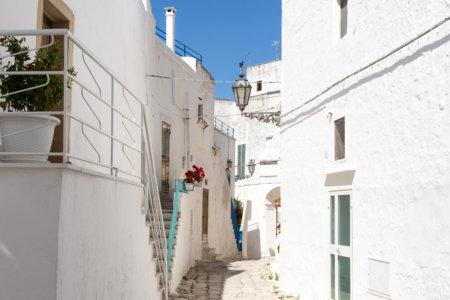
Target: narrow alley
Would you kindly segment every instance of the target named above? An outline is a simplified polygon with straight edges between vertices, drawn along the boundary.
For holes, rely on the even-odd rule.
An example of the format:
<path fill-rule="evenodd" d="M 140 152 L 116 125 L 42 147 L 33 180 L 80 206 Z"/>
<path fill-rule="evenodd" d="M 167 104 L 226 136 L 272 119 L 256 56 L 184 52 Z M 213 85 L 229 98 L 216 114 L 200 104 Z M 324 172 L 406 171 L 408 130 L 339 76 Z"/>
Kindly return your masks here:
<path fill-rule="evenodd" d="M 199 261 L 195 267 L 190 269 L 188 273 L 183 277 L 183 281 L 179 285 L 176 294 L 171 295 L 170 299 L 174 300 L 183 299 L 221 299 L 225 300 L 244 299 L 258 299 L 263 300 L 293 298 L 286 295 L 279 290 L 276 284 L 278 275 L 271 274 L 269 266 L 274 258 L 265 258 L 258 260 L 236 260 L 219 262 Z"/>

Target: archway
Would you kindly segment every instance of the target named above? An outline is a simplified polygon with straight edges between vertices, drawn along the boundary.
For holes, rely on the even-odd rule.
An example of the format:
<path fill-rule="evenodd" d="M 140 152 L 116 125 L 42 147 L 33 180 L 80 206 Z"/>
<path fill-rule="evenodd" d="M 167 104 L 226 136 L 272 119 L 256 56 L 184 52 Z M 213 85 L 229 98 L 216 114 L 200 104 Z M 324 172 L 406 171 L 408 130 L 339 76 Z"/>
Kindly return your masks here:
<path fill-rule="evenodd" d="M 265 201 L 266 211 L 265 210 L 266 228 L 266 250 L 267 254 L 271 256 L 275 256 L 279 249 L 278 246 L 278 237 L 281 231 L 281 227 L 280 218 L 281 208 L 280 187 L 275 187 L 267 193 Z"/>

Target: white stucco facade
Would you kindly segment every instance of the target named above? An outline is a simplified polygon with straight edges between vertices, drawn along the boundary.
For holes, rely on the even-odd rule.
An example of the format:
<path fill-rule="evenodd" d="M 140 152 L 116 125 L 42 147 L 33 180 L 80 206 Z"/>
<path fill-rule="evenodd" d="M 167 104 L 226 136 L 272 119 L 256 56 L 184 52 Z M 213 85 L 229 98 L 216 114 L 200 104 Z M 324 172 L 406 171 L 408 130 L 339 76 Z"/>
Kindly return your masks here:
<path fill-rule="evenodd" d="M 238 176 L 237 167 L 239 163 L 238 145 L 245 145 L 245 165 L 253 158 L 257 164 L 254 175 L 250 177 L 247 166 L 245 166 L 245 177 L 237 179 L 235 183 L 236 198 L 243 202 L 245 209 L 242 228 L 243 236 L 243 257 L 252 259 L 274 255 L 278 245 L 276 238 L 276 212 L 273 201 L 280 199 L 280 170 L 279 166 L 280 156 L 280 128 L 272 123 L 266 123 L 241 116 L 240 111 L 236 106 L 234 101 L 222 99 L 216 99 L 215 113 L 217 117 L 235 129 L 236 145 L 236 153 L 234 157 L 233 166 Z M 252 86 L 251 98 L 244 112 L 275 112 L 280 109 L 281 101 L 281 61 L 277 60 L 247 68 L 247 78 Z M 258 91 L 257 81 L 261 81 L 261 90 Z"/>
<path fill-rule="evenodd" d="M 143 194 L 141 185 L 73 167 L 47 168 L 32 168 L 26 167 L 1 168 L 0 176 L 2 184 L 9 187 L 3 191 L 0 201 L 1 226 L 0 293 L 2 299 L 119 299 L 123 297 L 134 299 L 146 298 L 157 299 L 159 295 L 159 287 L 155 277 L 155 264 L 151 245 L 148 239 L 149 231 L 145 225 L 145 218 L 141 211 Z"/>
<path fill-rule="evenodd" d="M 446 23 L 406 47 L 341 83 L 310 102 L 306 103 L 334 83 L 386 54 L 430 28 L 449 15 L 449 1 L 348 2 L 348 32 L 341 40 L 338 33 L 340 12 L 336 1 L 324 1 L 308 2 L 283 0 L 283 62 L 281 148 L 281 177 L 283 205 L 280 263 L 280 288 L 302 299 L 329 299 L 331 292 L 332 263 L 330 259 L 333 250 L 330 244 L 330 198 L 336 192 L 351 195 L 350 254 L 342 247 L 338 257 L 350 255 L 350 274 L 351 298 L 343 295 L 341 299 L 446 299 L 450 291 L 449 244 L 448 195 L 450 191 L 450 143 L 448 137 L 450 126 L 448 117 L 450 87 L 448 81 L 450 73 L 449 40 L 450 24 Z M 345 159 L 335 161 L 335 121 L 345 117 Z"/>
<path fill-rule="evenodd" d="M 142 212 L 144 199 L 140 176 L 142 172 L 141 153 L 110 142 L 93 130 L 83 130 L 79 123 L 71 119 L 69 141 L 70 153 L 100 163 L 96 165 L 80 160 L 70 159 L 71 165 L 34 165 L 22 164 L 20 168 L 6 164 L 0 166 L 1 188 L 8 191 L 0 194 L 2 229 L 0 237 L 0 298 L 11 299 L 73 299 L 114 299 L 157 299 L 161 297 L 154 256 L 145 217 Z M 109 107 L 95 101 L 95 97 L 84 91 L 87 105 L 83 99 L 83 90 L 76 84 L 72 84 L 70 112 L 92 126 L 114 134 L 134 148 L 141 150 L 141 132 L 139 127 L 132 127 L 131 120 L 141 125 L 141 106 L 126 89 L 130 91 L 143 103 L 149 130 L 158 182 L 161 186 L 162 121 L 171 126 L 170 136 L 169 193 L 172 198 L 176 179 L 183 179 L 185 171 L 195 164 L 204 168 L 207 181 L 195 192 L 181 196 L 180 202 L 179 240 L 175 246 L 171 290 L 175 289 L 184 274 L 201 256 L 202 189 L 209 189 L 208 245 L 224 258 L 236 256 L 237 250 L 232 228 L 229 201 L 232 193 L 226 181 L 224 154 L 214 150 L 215 143 L 235 145 L 232 139 L 216 137 L 214 127 L 214 83 L 195 79 L 208 80 L 214 79 L 196 59 L 176 56 L 155 34 L 155 23 L 149 3 L 139 0 L 127 1 L 69 1 L 64 2 L 74 15 L 73 34 L 109 69 L 103 70 L 88 56 L 86 65 L 79 47 L 73 47 L 72 64 L 78 73 L 76 78 L 110 104 L 114 100 L 117 110 L 126 112 L 129 120 L 112 113 Z M 0 29 L 36 29 L 38 5 L 33 1 L 2 1 L 0 16 Z M 111 162 L 119 168 L 118 177 L 111 176 L 111 170 L 100 165 L 107 165 Z M 114 86 L 108 72 L 116 75 L 126 86 L 125 90 L 116 82 Z M 30 217 L 21 233 L 20 219 Z M 202 122 L 199 122 L 199 105 L 203 106 Z M 26 41 L 33 47 L 34 40 L 30 38 Z M 135 177 L 124 174 L 121 170 L 127 171 Z M 36 214 L 28 208 L 37 207 Z M 163 75 L 172 79 L 156 78 Z"/>

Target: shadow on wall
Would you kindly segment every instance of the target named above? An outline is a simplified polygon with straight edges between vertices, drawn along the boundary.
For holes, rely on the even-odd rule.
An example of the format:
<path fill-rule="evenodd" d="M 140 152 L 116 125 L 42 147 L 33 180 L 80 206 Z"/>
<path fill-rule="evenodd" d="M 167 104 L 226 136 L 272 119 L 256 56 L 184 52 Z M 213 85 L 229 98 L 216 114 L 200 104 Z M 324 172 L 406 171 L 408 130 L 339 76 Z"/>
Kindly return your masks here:
<path fill-rule="evenodd" d="M 346 95 L 351 91 L 371 81 L 393 72 L 398 68 L 403 67 L 419 58 L 427 52 L 431 51 L 440 47 L 450 41 L 450 33 L 438 40 L 423 46 L 410 55 L 402 58 L 389 66 L 382 69 L 360 79 L 356 82 L 339 91 L 337 91 L 321 101 L 319 101 L 311 108 L 305 111 L 299 113 L 287 121 L 286 116 L 292 114 L 304 106 L 301 105 L 285 113 L 284 113 L 281 133 L 283 133 L 290 128 L 298 124 L 303 122 L 303 118 L 307 119 L 312 114 L 316 113 L 320 107 L 340 98 Z M 312 101 L 311 99 L 306 102 Z"/>
<path fill-rule="evenodd" d="M 247 251 L 248 259 L 260 259 L 261 257 L 261 249 L 260 230 L 257 223 L 250 225 L 248 227 L 247 245 L 248 245 Z"/>
<path fill-rule="evenodd" d="M 270 256 L 275 256 L 275 250 L 273 248 L 269 248 L 269 252 Z"/>

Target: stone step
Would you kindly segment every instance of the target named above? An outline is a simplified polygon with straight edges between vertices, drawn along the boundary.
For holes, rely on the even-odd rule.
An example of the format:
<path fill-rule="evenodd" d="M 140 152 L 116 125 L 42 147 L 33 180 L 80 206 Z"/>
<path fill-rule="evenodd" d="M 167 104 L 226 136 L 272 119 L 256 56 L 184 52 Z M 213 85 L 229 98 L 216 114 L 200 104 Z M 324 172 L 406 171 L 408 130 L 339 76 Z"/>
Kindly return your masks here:
<path fill-rule="evenodd" d="M 162 212 L 163 216 L 163 219 L 166 220 L 166 219 L 171 220 L 173 212 L 172 214 L 172 211 L 171 211 L 166 210 Z"/>

